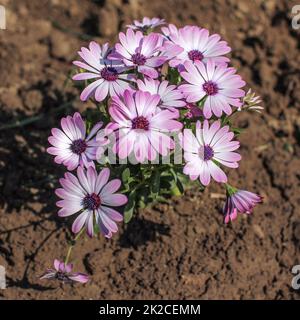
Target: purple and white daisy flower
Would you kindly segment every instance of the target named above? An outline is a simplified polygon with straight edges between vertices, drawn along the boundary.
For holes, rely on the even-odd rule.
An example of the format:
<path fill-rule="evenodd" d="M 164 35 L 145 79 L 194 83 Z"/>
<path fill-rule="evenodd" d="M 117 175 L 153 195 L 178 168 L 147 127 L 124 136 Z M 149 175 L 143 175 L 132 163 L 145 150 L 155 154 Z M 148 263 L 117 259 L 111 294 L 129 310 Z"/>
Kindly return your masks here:
<path fill-rule="evenodd" d="M 185 129 L 182 134 L 179 135 L 181 145 L 184 151 L 184 157 L 186 164 L 183 170 L 184 174 L 189 175 L 191 180 L 195 180 L 199 177 L 200 182 L 206 187 L 210 182 L 211 178 L 220 183 L 227 183 L 227 177 L 223 170 L 219 167 L 218 163 L 231 168 L 237 168 L 241 158 L 240 154 L 233 152 L 235 150 L 239 148 L 240 144 L 238 141 L 232 141 L 234 134 L 229 131 L 229 126 L 221 127 L 220 121 L 215 121 L 209 126 L 208 120 L 205 120 L 202 129 L 200 121 L 197 121 L 196 126 L 196 137 L 190 129 Z"/>
<path fill-rule="evenodd" d="M 108 95 L 113 96 L 122 94 L 124 90 L 130 88 L 130 81 L 135 81 L 135 75 L 126 73 L 128 69 L 121 61 L 108 59 L 108 56 L 113 50 L 107 43 L 101 46 L 92 40 L 89 45 L 89 49 L 82 47 L 78 53 L 84 62 L 80 61 L 73 61 L 73 64 L 80 68 L 85 70 L 85 72 L 78 73 L 71 78 L 74 80 L 94 80 L 81 92 L 80 99 L 85 102 L 90 97 L 94 95 L 97 102 L 99 102 L 104 100 Z"/>
<path fill-rule="evenodd" d="M 77 177 L 69 172 L 65 173 L 65 177 L 60 179 L 61 188 L 56 189 L 55 194 L 64 200 L 57 201 L 57 206 L 61 208 L 57 214 L 61 217 L 66 217 L 74 214 L 80 212 L 76 218 L 72 226 L 72 230 L 75 234 L 79 232 L 85 227 L 89 236 L 92 237 L 94 233 L 94 221 L 98 226 L 100 231 L 108 238 L 112 237 L 112 233 L 119 231 L 115 221 L 123 221 L 123 216 L 112 207 L 118 207 L 124 205 L 127 201 L 127 197 L 119 193 L 114 193 L 121 187 L 121 181 L 118 179 L 114 179 L 108 182 L 110 174 L 110 170 L 104 167 L 98 175 L 94 167 L 89 167 L 86 171 L 83 167 L 78 167 L 77 172 Z"/>
<path fill-rule="evenodd" d="M 169 81 L 160 81 L 149 78 L 145 78 L 144 80 L 137 80 L 137 85 L 139 90 L 151 93 L 152 95 L 157 94 L 160 96 L 160 101 L 158 105 L 161 109 L 165 108 L 167 109 L 184 107 L 187 103 L 183 100 L 184 96 L 179 89 L 177 89 L 176 85 L 169 85 Z"/>
<path fill-rule="evenodd" d="M 121 59 L 127 67 L 134 68 L 139 72 L 151 78 L 157 78 L 159 74 L 155 68 L 161 66 L 169 57 L 160 55 L 162 47 L 163 42 L 163 38 L 160 34 L 154 33 L 145 36 L 139 31 L 135 32 L 131 29 L 127 29 L 126 35 L 122 31 L 119 35 L 119 39 L 121 43 L 117 43 L 115 46 L 116 51 L 110 55 L 110 58 L 115 59 Z"/>
<path fill-rule="evenodd" d="M 64 283 L 78 282 L 83 283 L 87 283 L 89 279 L 88 275 L 78 272 L 72 272 L 73 266 L 71 263 L 67 264 L 56 259 L 54 261 L 54 269 L 49 267 L 46 271 L 40 278 L 41 279 L 58 280 L 63 282 Z"/>
<path fill-rule="evenodd" d="M 96 136 L 102 126 L 103 122 L 98 122 L 90 131 L 88 136 L 86 132 L 86 126 L 80 114 L 77 112 L 72 116 L 68 116 L 61 119 L 61 124 L 62 130 L 54 127 L 51 131 L 52 135 L 47 139 L 52 146 L 47 149 L 48 154 L 55 155 L 54 161 L 58 164 L 62 164 L 66 166 L 69 171 L 76 169 L 79 165 L 84 166 L 87 168 L 90 166 L 95 167 L 94 160 L 103 153 L 105 145 L 109 143 L 108 139 L 101 135 Z"/>
<path fill-rule="evenodd" d="M 245 94 L 244 90 L 239 89 L 245 85 L 245 83 L 239 75 L 235 74 L 236 70 L 230 67 L 230 68 L 225 65 L 217 65 L 212 61 L 209 60 L 206 65 L 199 61 L 193 62 L 186 62 L 184 66 L 186 70 L 180 73 L 183 78 L 189 83 L 187 84 L 182 84 L 179 88 L 186 97 L 187 102 L 197 102 L 204 98 L 205 98 L 203 113 L 208 120 L 213 114 L 218 117 L 221 117 L 224 111 L 229 116 L 232 112 L 231 106 L 239 108 L 242 104 L 241 99 Z"/>
<path fill-rule="evenodd" d="M 144 33 L 146 33 L 153 29 L 157 27 L 165 24 L 165 20 L 156 17 L 152 18 L 144 17 L 142 21 L 134 20 L 133 24 L 131 25 L 127 25 L 127 27 L 132 29 L 141 31 Z"/>
<path fill-rule="evenodd" d="M 168 154 L 169 150 L 174 148 L 175 143 L 167 133 L 182 129 L 182 124 L 175 120 L 179 116 L 176 112 L 168 110 L 162 110 L 157 107 L 160 101 L 160 95 L 152 95 L 148 92 L 138 91 L 135 92 L 126 90 L 122 99 L 118 97 L 113 98 L 109 113 L 113 121 L 107 125 L 107 129 L 117 130 L 117 141 L 113 148 L 114 152 L 118 154 L 121 159 L 125 159 L 133 152 L 137 161 L 142 163 L 147 159 L 151 161 L 155 159 L 158 153 L 164 156 Z"/>
<path fill-rule="evenodd" d="M 240 190 L 232 187 L 226 184 L 227 192 L 227 198 L 223 209 L 224 219 L 224 223 L 229 223 L 229 221 L 234 221 L 237 217 L 238 213 L 251 214 L 253 209 L 257 203 L 261 203 L 263 199 L 260 195 L 244 190 Z"/>
<path fill-rule="evenodd" d="M 201 61 L 205 63 L 209 60 L 213 61 L 217 64 L 222 64 L 226 63 L 230 60 L 222 55 L 224 55 L 231 51 L 231 49 L 225 41 L 220 41 L 221 37 L 217 34 L 209 35 L 209 30 L 195 26 L 186 26 L 177 30 L 178 29 L 174 26 L 170 24 L 168 28 L 162 28 L 163 32 L 171 42 L 175 44 L 180 46 L 183 50 L 180 54 L 169 61 L 170 67 L 177 67 L 181 68 L 183 64 L 187 61 L 195 62 L 196 61 Z"/>

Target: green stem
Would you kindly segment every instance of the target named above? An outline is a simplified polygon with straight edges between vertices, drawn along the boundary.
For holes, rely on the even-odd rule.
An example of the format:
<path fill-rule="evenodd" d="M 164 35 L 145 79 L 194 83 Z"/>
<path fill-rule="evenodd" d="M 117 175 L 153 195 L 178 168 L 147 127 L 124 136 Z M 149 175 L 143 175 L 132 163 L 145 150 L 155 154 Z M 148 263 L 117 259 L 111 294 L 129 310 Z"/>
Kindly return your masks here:
<path fill-rule="evenodd" d="M 222 122 L 222 126 L 223 125 L 227 124 L 228 120 L 235 114 L 238 112 L 238 109 L 235 109 L 230 115 L 225 117 Z"/>
<path fill-rule="evenodd" d="M 233 187 L 233 186 L 230 185 L 226 183 L 225 184 L 226 191 L 229 196 L 231 196 L 235 193 L 236 193 L 238 189 Z"/>
<path fill-rule="evenodd" d="M 55 113 L 60 111 L 71 106 L 73 102 L 74 101 L 69 101 L 71 102 L 67 102 L 54 109 L 51 113 L 46 114 L 42 114 L 35 116 L 23 119 L 24 120 L 17 120 L 16 122 L 12 123 L 10 123 L 0 126 L 0 131 L 4 130 L 17 128 L 25 126 L 41 120 L 45 117 L 50 117 L 48 116 L 52 113 Z"/>
<path fill-rule="evenodd" d="M 71 245 L 69 246 L 65 260 L 65 266 L 69 261 L 69 259 L 74 246 L 75 246 L 76 242 L 80 237 L 85 229 L 83 227 L 82 229 L 76 236 L 72 241 Z"/>

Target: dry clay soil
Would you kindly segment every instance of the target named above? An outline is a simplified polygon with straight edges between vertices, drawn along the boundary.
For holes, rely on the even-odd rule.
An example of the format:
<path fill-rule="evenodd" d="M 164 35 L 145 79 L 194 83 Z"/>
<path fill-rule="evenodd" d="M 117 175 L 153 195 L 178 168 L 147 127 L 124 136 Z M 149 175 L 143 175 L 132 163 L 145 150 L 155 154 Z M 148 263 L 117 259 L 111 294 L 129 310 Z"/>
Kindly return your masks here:
<path fill-rule="evenodd" d="M 299 79 L 300 59 L 300 32 L 291 28 L 293 1 L 248 1 L 228 0 L 224 1 L 168 0 L 137 1 L 131 0 L 95 1 L 55 0 L 1 1 L 6 8 L 7 30 L 0 30 L 0 169 L 0 265 L 6 266 L 7 290 L 0 290 L 0 297 L 7 299 L 261 299 L 299 299 L 299 293 L 291 288 L 291 267 L 300 263 L 300 195 L 299 191 L 300 145 L 300 83 Z M 121 225 L 119 233 L 110 240 L 101 237 L 82 240 L 74 250 L 75 268 L 92 276 L 89 284 L 61 285 L 55 282 L 41 281 L 37 278 L 55 257 L 64 258 L 65 242 L 70 236 L 68 223 L 56 215 L 54 188 L 63 171 L 45 151 L 51 127 L 58 125 L 59 118 L 76 110 L 83 111 L 93 106 L 79 102 L 78 91 L 67 79 L 78 49 L 92 38 L 100 42 L 116 40 L 118 32 L 135 18 L 159 16 L 179 26 L 195 24 L 221 34 L 232 48 L 232 64 L 252 88 L 263 98 L 264 114 L 237 114 L 236 124 L 246 129 L 240 137 L 242 161 L 238 170 L 231 170 L 230 179 L 233 184 L 263 194 L 264 200 L 251 217 L 241 217 L 231 225 L 223 226 L 221 211 L 223 203 L 221 187 L 213 183 L 204 193 L 192 189 L 181 197 L 170 199 L 169 204 L 161 204 L 140 211 L 129 225 Z M 26 119 L 21 127 L 9 127 L 12 122 Z"/>

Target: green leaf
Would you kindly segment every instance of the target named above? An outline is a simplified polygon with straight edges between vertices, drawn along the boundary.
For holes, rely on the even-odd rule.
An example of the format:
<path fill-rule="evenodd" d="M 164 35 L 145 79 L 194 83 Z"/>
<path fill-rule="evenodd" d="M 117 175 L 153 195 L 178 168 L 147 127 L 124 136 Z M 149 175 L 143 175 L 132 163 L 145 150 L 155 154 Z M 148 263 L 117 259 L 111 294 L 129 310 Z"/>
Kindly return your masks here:
<path fill-rule="evenodd" d="M 175 196 L 180 196 L 182 194 L 177 185 L 174 185 L 173 187 L 172 185 L 171 194 Z"/>
<path fill-rule="evenodd" d="M 146 207 L 146 203 L 145 203 L 144 199 L 140 199 L 138 204 L 141 209 L 144 209 Z"/>
<path fill-rule="evenodd" d="M 181 82 L 181 78 L 180 74 L 176 68 L 169 68 L 169 72 L 168 77 L 169 81 L 174 84 L 177 84 Z"/>
<path fill-rule="evenodd" d="M 127 167 L 122 173 L 122 180 L 125 185 L 128 181 L 130 177 L 130 169 Z"/>
<path fill-rule="evenodd" d="M 94 225 L 94 233 L 96 234 L 100 233 L 100 228 L 98 224 L 96 222 Z"/>
<path fill-rule="evenodd" d="M 184 192 L 184 187 L 181 181 L 179 180 L 181 179 L 177 179 L 176 184 L 178 188 L 182 195 Z"/>
<path fill-rule="evenodd" d="M 207 98 L 207 95 L 205 95 L 201 100 L 196 103 L 197 106 L 201 108 L 200 109 L 203 107 L 205 102 Z"/>
<path fill-rule="evenodd" d="M 243 128 L 236 128 L 232 127 L 231 129 L 232 131 L 235 135 L 236 136 L 241 134 L 244 130 Z"/>
<path fill-rule="evenodd" d="M 128 199 L 127 205 L 125 206 L 124 213 L 124 222 L 127 223 L 130 221 L 133 215 L 134 210 L 136 201 L 136 191 L 134 190 L 129 194 Z"/>
<path fill-rule="evenodd" d="M 156 201 L 162 203 L 168 203 L 168 200 L 164 197 L 160 195 L 156 197 Z"/>
<path fill-rule="evenodd" d="M 154 196 L 155 198 L 158 194 L 160 189 L 160 173 L 157 169 L 152 176 L 151 181 L 151 192 Z"/>
<path fill-rule="evenodd" d="M 178 178 L 176 173 L 173 168 L 170 168 L 170 171 L 172 175 L 174 178 L 175 182 L 177 182 Z"/>

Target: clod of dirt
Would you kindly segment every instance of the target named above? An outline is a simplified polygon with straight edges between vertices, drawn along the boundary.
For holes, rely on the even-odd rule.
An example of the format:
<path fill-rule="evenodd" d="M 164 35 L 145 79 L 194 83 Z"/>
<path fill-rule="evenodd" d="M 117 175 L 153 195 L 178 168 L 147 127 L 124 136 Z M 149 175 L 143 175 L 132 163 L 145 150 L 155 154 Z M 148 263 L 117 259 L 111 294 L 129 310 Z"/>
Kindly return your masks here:
<path fill-rule="evenodd" d="M 294 229 L 294 238 L 298 241 L 300 242 L 300 222 L 299 222 L 295 224 Z"/>
<path fill-rule="evenodd" d="M 253 226 L 253 230 L 255 234 L 258 238 L 263 239 L 265 236 L 260 226 L 256 224 L 254 225 Z"/>
<path fill-rule="evenodd" d="M 24 103 L 27 108 L 32 111 L 37 111 L 41 108 L 43 100 L 43 97 L 40 91 L 36 90 L 31 90 L 27 92 L 24 97 Z"/>
<path fill-rule="evenodd" d="M 117 11 L 115 7 L 111 5 L 109 5 L 100 10 L 99 19 L 99 34 L 105 37 L 109 37 L 114 35 L 118 32 L 118 28 L 119 20 Z"/>
<path fill-rule="evenodd" d="M 70 40 L 67 35 L 56 30 L 54 30 L 51 34 L 51 52 L 54 57 L 57 58 L 65 60 L 68 59 L 73 56 L 74 52 L 74 48 L 70 45 Z"/>
<path fill-rule="evenodd" d="M 49 36 L 52 31 L 52 26 L 50 21 L 44 20 L 35 20 L 31 22 L 32 26 L 32 27 L 35 31 L 35 33 L 34 35 L 37 39 L 42 40 Z"/>
<path fill-rule="evenodd" d="M 0 92 L 0 100 L 3 105 L 11 109 L 17 110 L 18 109 L 22 109 L 23 104 L 22 101 L 19 96 L 18 93 L 17 87 L 11 87 L 7 88 L 2 88 Z"/>

